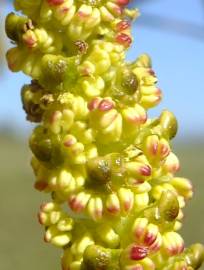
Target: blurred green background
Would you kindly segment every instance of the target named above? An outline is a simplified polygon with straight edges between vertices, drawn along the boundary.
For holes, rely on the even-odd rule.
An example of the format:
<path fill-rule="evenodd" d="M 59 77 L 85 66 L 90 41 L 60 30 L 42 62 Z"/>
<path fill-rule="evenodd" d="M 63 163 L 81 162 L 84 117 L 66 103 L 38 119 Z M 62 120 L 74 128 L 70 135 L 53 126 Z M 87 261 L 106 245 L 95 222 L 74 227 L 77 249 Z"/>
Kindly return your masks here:
<path fill-rule="evenodd" d="M 171 42 L 175 43 L 174 52 L 179 54 L 179 48 L 185 52 L 190 44 L 190 51 L 197 51 L 204 42 L 203 28 L 197 27 L 197 32 L 193 30 L 197 24 L 189 24 L 179 20 L 179 15 L 183 20 L 183 6 L 188 8 L 187 15 L 193 12 L 197 23 L 200 10 L 196 5 L 199 1 L 192 0 L 184 1 L 150 1 L 138 1 L 138 6 L 150 13 L 141 22 L 141 28 L 137 29 L 141 39 L 143 43 L 136 44 L 139 48 L 144 46 L 146 50 L 152 54 L 166 97 L 162 106 L 172 108 L 178 117 L 182 127 L 177 138 L 173 144 L 173 148 L 181 163 L 181 169 L 178 175 L 191 179 L 194 185 L 195 192 L 194 197 L 188 204 L 185 210 L 184 224 L 181 232 L 187 245 L 196 242 L 204 242 L 204 145 L 203 136 L 204 132 L 203 109 L 203 77 L 199 72 L 203 71 L 201 55 L 192 58 L 187 66 L 185 62 L 181 63 L 182 73 L 178 62 L 174 75 L 179 74 L 175 81 L 171 79 L 170 73 L 174 65 L 174 58 L 162 49 L 169 48 L 161 42 L 167 41 L 172 48 Z M 33 190 L 34 177 L 30 165 L 30 154 L 27 143 L 31 127 L 25 124 L 24 115 L 20 105 L 19 88 L 25 81 L 25 77 L 12 74 L 6 70 L 4 58 L 5 48 L 9 46 L 5 41 L 5 36 L 3 32 L 3 22 L 6 14 L 11 8 L 10 3 L 13 2 L 0 0 L 0 31 L 1 35 L 0 42 L 0 215 L 0 270 L 46 270 L 55 270 L 60 269 L 59 261 L 60 251 L 50 245 L 43 242 L 43 228 L 38 224 L 37 217 L 39 205 L 47 199 L 45 195 Z M 151 17 L 155 23 L 158 10 L 160 15 L 169 12 L 168 22 L 162 23 L 166 16 L 160 17 L 158 24 L 152 24 Z M 177 89 L 173 93 L 171 83 L 179 86 L 185 82 L 185 87 Z M 172 3 L 174 7 L 178 5 L 181 9 L 176 9 L 175 22 L 171 7 Z M 185 74 L 190 80 L 186 82 L 181 74 Z M 172 33 L 166 38 L 165 28 Z M 191 83 L 195 85 L 196 81 L 200 88 L 192 88 Z M 164 31 L 160 33 L 156 31 L 160 30 L 159 22 Z M 176 37 L 173 33 L 175 29 L 179 30 Z M 192 40 L 196 33 L 198 41 Z M 168 63 L 163 63 L 165 54 Z M 151 40 L 151 35 L 156 38 Z M 193 90 L 192 96 L 188 95 Z M 198 106 L 195 100 L 200 102 Z M 189 76 L 188 71 L 193 73 Z M 183 32 L 185 38 L 181 37 Z M 132 53 L 136 50 L 134 46 Z M 185 53 L 190 57 L 189 52 Z M 193 62 L 195 58 L 197 62 Z"/>

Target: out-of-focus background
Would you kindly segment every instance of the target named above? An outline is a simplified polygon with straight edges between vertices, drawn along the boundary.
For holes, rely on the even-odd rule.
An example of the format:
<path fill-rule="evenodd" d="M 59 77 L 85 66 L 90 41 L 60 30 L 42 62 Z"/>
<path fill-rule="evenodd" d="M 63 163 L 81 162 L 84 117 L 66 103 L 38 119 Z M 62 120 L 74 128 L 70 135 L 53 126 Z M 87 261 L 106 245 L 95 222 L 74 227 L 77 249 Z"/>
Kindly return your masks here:
<path fill-rule="evenodd" d="M 186 208 L 183 228 L 181 232 L 185 239 L 187 245 L 196 242 L 204 242 L 204 82 L 204 0 L 136 0 L 132 3 L 140 8 L 142 15 L 134 25 L 134 43 L 128 54 L 128 59 L 132 59 L 141 53 L 146 52 L 152 56 L 154 68 L 159 78 L 159 85 L 164 94 L 164 99 L 160 106 L 149 114 L 157 116 L 162 109 L 167 108 L 175 113 L 180 125 L 179 133 L 173 143 L 173 149 L 180 159 L 181 163 L 181 171 L 177 174 L 191 179 L 195 189 L 195 195 Z M 46 197 L 42 194 L 36 192 L 32 187 L 34 179 L 29 163 L 30 153 L 28 149 L 27 140 L 32 128 L 30 124 L 26 122 L 20 99 L 20 87 L 30 79 L 21 74 L 13 74 L 7 69 L 4 57 L 6 49 L 10 45 L 4 34 L 4 20 L 6 15 L 12 8 L 12 1 L 6 0 L 0 0 L 0 270 L 7 270 L 13 269 L 18 270 L 36 269 L 40 270 L 49 269 L 60 269 L 59 262 L 59 251 L 42 241 L 43 232 L 36 218 L 36 214 L 42 201 L 46 201 Z"/>

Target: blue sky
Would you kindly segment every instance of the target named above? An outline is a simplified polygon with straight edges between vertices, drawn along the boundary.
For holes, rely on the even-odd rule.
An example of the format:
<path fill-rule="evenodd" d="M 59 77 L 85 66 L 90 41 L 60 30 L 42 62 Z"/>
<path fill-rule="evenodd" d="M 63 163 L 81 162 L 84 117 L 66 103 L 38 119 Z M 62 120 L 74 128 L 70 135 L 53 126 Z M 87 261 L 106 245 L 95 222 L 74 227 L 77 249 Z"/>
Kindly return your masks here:
<path fill-rule="evenodd" d="M 140 8 L 141 14 L 141 18 L 135 23 L 133 31 L 134 37 L 134 43 L 127 56 L 128 59 L 134 59 L 140 54 L 145 52 L 152 56 L 153 66 L 159 80 L 159 87 L 163 90 L 164 97 L 162 102 L 157 109 L 152 110 L 148 115 L 158 115 L 162 109 L 168 109 L 174 112 L 178 119 L 179 123 L 179 139 L 193 135 L 201 136 L 204 132 L 204 86 L 203 82 L 204 78 L 204 6 L 201 0 L 144 0 Z M 0 76 L 0 129 L 8 121 L 21 132 L 27 132 L 31 125 L 25 121 L 25 116 L 21 106 L 20 95 L 20 89 L 23 83 L 29 82 L 29 78 L 21 74 L 13 74 L 6 69 Z M 182 22 L 191 23 L 203 28 L 203 38 L 193 38 L 190 35 L 190 26 L 185 29 L 185 35 L 181 35 L 173 30 L 183 31 L 178 24 L 161 23 L 157 25 L 150 23 L 147 27 L 148 19 L 148 14 L 154 15 L 160 17 L 175 19 Z M 3 21 L 8 8 L 0 11 L 1 20 Z"/>

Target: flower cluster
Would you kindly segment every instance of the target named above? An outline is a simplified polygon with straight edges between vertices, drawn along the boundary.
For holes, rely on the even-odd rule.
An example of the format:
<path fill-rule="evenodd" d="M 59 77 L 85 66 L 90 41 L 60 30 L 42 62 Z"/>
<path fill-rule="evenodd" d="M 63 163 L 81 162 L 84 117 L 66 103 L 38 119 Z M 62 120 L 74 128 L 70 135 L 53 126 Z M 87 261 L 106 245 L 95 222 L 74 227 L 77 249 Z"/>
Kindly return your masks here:
<path fill-rule="evenodd" d="M 131 23 L 138 15 L 137 9 L 131 10 L 127 8 L 128 0 L 14 0 L 14 7 L 25 15 L 10 13 L 6 20 L 6 33 L 15 45 L 7 54 L 8 66 L 13 72 L 22 71 L 33 78 L 31 83 L 24 86 L 21 93 L 23 106 L 28 120 L 37 124 L 30 138 L 29 142 L 33 155 L 31 163 L 36 177 L 35 188 L 40 191 L 51 194 L 51 201 L 43 204 L 40 208 L 38 219 L 45 229 L 44 240 L 63 249 L 62 270 L 190 270 L 199 268 L 204 258 L 204 248 L 199 243 L 185 249 L 184 241 L 177 231 L 182 227 L 183 208 L 193 194 L 192 184 L 188 179 L 175 176 L 180 167 L 178 159 L 171 149 L 170 141 L 177 133 L 177 120 L 171 112 L 164 110 L 158 118 L 148 118 L 148 110 L 158 104 L 162 97 L 161 91 L 157 86 L 157 78 L 152 68 L 150 57 L 145 54 L 130 62 L 125 62 L 125 54 L 133 39 L 131 35 Z"/>

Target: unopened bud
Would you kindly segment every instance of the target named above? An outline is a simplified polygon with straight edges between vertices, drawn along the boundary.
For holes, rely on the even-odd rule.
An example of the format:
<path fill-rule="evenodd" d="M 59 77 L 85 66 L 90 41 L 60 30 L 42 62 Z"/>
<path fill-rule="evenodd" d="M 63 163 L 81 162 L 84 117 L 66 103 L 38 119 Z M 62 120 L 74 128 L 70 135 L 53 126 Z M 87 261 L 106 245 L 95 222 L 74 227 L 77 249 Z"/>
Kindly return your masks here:
<path fill-rule="evenodd" d="M 122 212 L 125 213 L 131 211 L 132 207 L 133 209 L 134 203 L 134 196 L 133 192 L 129 189 L 124 188 L 120 188 L 118 192 L 118 197 L 120 201 L 120 204 Z"/>
<path fill-rule="evenodd" d="M 119 256 L 121 251 L 120 250 L 116 250 L 106 249 L 102 247 L 95 245 L 91 245 L 86 248 L 86 249 L 83 256 L 83 262 L 81 268 L 81 270 L 94 270 L 105 269 L 109 270 L 114 269 L 119 269 Z"/>
<path fill-rule="evenodd" d="M 106 207 L 108 212 L 111 214 L 115 215 L 119 213 L 120 211 L 120 202 L 117 195 L 113 193 L 113 194 L 108 195 L 106 202 Z"/>
<path fill-rule="evenodd" d="M 116 41 L 120 44 L 124 46 L 126 48 L 127 48 L 131 45 L 132 41 L 132 38 L 128 35 L 124 33 L 119 33 L 116 37 Z"/>
<path fill-rule="evenodd" d="M 180 164 L 179 160 L 175 154 L 171 152 L 170 152 L 165 161 L 163 165 L 162 166 L 163 170 L 170 173 L 174 173 L 173 174 L 177 172 L 180 168 Z"/>
<path fill-rule="evenodd" d="M 6 16 L 5 26 L 5 30 L 7 35 L 11 40 L 16 41 L 18 42 L 21 37 L 22 33 L 23 35 L 24 26 L 28 20 L 26 17 L 22 17 L 17 15 L 12 12 L 13 13 L 8 14 L 7 18 Z"/>
<path fill-rule="evenodd" d="M 163 241 L 162 245 L 165 252 L 169 256 L 177 255 L 184 251 L 184 242 L 182 238 L 178 233 L 174 232 L 168 232 L 163 235 Z"/>
<path fill-rule="evenodd" d="M 163 192 L 160 199 L 158 203 L 159 210 L 161 215 L 164 219 L 168 221 L 172 221 L 175 220 L 179 213 L 179 203 L 177 199 L 177 195 L 173 192 L 169 190 L 167 190 Z"/>
<path fill-rule="evenodd" d="M 93 219 L 94 220 L 96 221 L 101 219 L 103 214 L 103 202 L 101 198 L 99 197 L 93 197 L 95 198 L 90 198 L 89 202 L 88 203 L 87 210 L 89 214 Z"/>
<path fill-rule="evenodd" d="M 162 112 L 159 119 L 162 130 L 166 136 L 168 136 L 169 139 L 171 139 L 175 137 L 178 129 L 178 125 L 177 120 L 174 115 L 174 114 L 166 110 Z"/>
<path fill-rule="evenodd" d="M 118 247 L 120 242 L 120 238 L 118 234 L 111 228 L 111 226 L 104 224 L 98 228 L 97 233 L 98 237 L 107 245 L 111 248 L 116 248 Z M 101 233 L 102 232 L 104 233 Z"/>
<path fill-rule="evenodd" d="M 111 169 L 110 164 L 107 159 L 100 157 L 96 158 L 95 158 L 88 160 L 87 164 L 87 168 L 89 177 L 89 179 L 93 184 L 98 185 L 100 182 L 100 184 L 104 184 L 108 182 L 110 180 L 111 174 Z"/>
<path fill-rule="evenodd" d="M 200 244 L 195 244 L 186 250 L 185 254 L 185 259 L 188 265 L 192 267 L 194 268 L 192 269 L 198 269 L 200 267 L 204 260 L 204 246 Z"/>
<path fill-rule="evenodd" d="M 90 197 L 91 197 L 91 195 L 82 191 L 82 192 L 79 193 L 75 195 L 71 195 L 71 197 L 69 199 L 69 205 L 71 209 L 75 212 L 80 212 L 84 210 L 88 202 Z"/>
<path fill-rule="evenodd" d="M 131 128 L 135 128 L 133 127 L 141 125 L 145 123 L 147 119 L 146 111 L 139 105 L 138 104 L 134 106 L 136 107 L 130 107 L 126 109 L 122 110 L 122 114 L 124 121 L 125 119 L 126 125 L 131 125 L 130 129 Z"/>
<path fill-rule="evenodd" d="M 30 139 L 30 145 L 31 149 L 35 155 L 38 159 L 44 162 L 48 162 L 52 164 L 52 166 L 58 166 L 58 165 L 63 163 L 64 161 L 64 156 L 60 147 L 60 142 L 59 142 L 57 137 L 55 137 L 51 138 L 50 134 L 48 134 L 42 126 L 38 126 L 34 131 Z"/>
<path fill-rule="evenodd" d="M 122 264 L 127 265 L 131 262 L 133 263 L 135 261 L 140 261 L 148 256 L 148 249 L 147 247 L 135 244 L 132 244 L 127 247 L 127 248 L 122 251 L 120 259 Z"/>
<path fill-rule="evenodd" d="M 150 55 L 144 54 L 143 54 L 139 56 L 136 61 L 136 66 L 139 67 L 145 67 L 147 68 L 152 66 L 151 59 L 149 56 Z"/>
<path fill-rule="evenodd" d="M 77 257 L 81 257 L 88 246 L 93 245 L 94 243 L 94 242 L 90 234 L 88 233 L 87 233 L 83 235 L 76 240 L 71 247 L 71 251 L 74 256 Z"/>
<path fill-rule="evenodd" d="M 64 0 L 47 0 L 48 4 L 50 5 L 57 6 L 62 4 L 66 1 Z"/>
<path fill-rule="evenodd" d="M 189 199 L 192 198 L 193 194 L 193 188 L 192 184 L 189 179 L 184 178 L 176 177 L 171 180 L 171 183 L 177 191 L 179 195 L 183 196 L 185 199 Z"/>
<path fill-rule="evenodd" d="M 162 160 L 168 156 L 170 152 L 170 147 L 168 142 L 163 138 L 159 139 L 160 138 L 156 135 L 150 135 L 152 136 L 148 136 L 145 141 L 144 144 L 143 149 L 144 147 L 144 151 L 148 158 L 156 161 L 158 160 Z"/>

